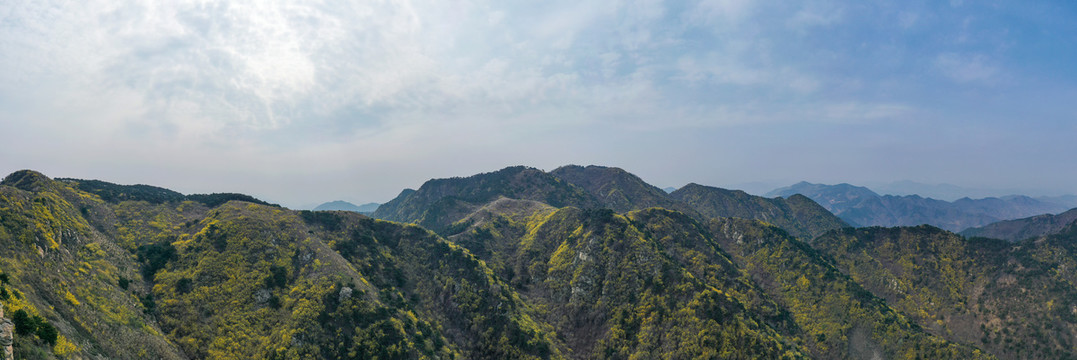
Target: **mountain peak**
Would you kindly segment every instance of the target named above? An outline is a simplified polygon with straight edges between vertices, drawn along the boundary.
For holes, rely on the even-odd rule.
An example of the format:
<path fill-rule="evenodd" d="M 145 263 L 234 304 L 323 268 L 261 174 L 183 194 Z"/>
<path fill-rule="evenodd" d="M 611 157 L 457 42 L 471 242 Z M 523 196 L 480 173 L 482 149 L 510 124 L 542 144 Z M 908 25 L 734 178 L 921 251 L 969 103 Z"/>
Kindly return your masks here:
<path fill-rule="evenodd" d="M 707 218 L 737 218 L 758 220 L 773 224 L 784 229 L 794 236 L 803 239 L 809 239 L 829 230 L 838 229 L 848 225 L 807 197 L 796 196 L 768 198 L 752 195 L 740 190 L 731 190 L 691 183 L 669 194 L 672 198 L 687 203 Z"/>
<path fill-rule="evenodd" d="M 824 193 L 839 192 L 846 192 L 849 196 L 868 197 L 878 197 L 879 195 L 873 191 L 867 188 L 846 183 L 831 185 L 812 183 L 806 181 L 802 181 L 795 184 L 773 190 L 763 195 L 767 197 L 787 197 L 794 194 L 799 193 L 815 199 L 817 194 Z"/>
<path fill-rule="evenodd" d="M 379 219 L 404 222 L 414 222 L 434 230 L 438 231 L 484 205 L 501 197 L 514 199 L 539 201 L 556 207 L 573 206 L 587 208 L 597 206 L 597 201 L 582 189 L 541 170 L 525 166 L 511 166 L 496 171 L 478 174 L 467 177 L 455 177 L 429 180 L 413 192 L 402 192 L 400 196 L 380 206 L 372 215 Z"/>
<path fill-rule="evenodd" d="M 593 164 L 589 165 L 585 165 L 570 164 L 566 165 L 563 165 L 550 172 L 557 171 L 563 169 L 589 169 L 593 170 L 598 169 L 613 169 L 621 171 L 625 171 L 624 170 L 616 167 L 612 167 L 600 165 L 595 165 Z"/>
<path fill-rule="evenodd" d="M 39 172 L 27 169 L 16 171 L 4 178 L 0 185 L 7 185 L 27 191 L 34 191 L 38 189 L 51 181 L 51 179 Z"/>
<path fill-rule="evenodd" d="M 620 168 L 591 165 L 585 167 L 573 165 L 559 167 L 549 173 L 554 176 L 583 189 L 600 202 L 602 206 L 618 212 L 625 212 L 652 207 L 661 207 L 693 214 L 694 210 L 682 203 L 673 200 L 668 193 L 644 181 L 637 176 Z"/>
<path fill-rule="evenodd" d="M 313 211 L 348 211 L 364 213 L 370 213 L 376 210 L 380 204 L 376 203 L 368 203 L 361 205 L 356 205 L 350 202 L 339 200 L 324 203 L 314 208 Z"/>

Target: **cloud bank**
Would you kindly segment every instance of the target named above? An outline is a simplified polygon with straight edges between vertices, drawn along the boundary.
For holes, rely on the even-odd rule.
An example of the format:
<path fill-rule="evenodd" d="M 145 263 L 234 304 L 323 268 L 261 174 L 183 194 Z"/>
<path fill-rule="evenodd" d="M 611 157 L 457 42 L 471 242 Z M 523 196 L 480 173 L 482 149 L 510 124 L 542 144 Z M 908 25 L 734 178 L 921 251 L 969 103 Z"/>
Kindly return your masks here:
<path fill-rule="evenodd" d="M 338 198 L 384 201 L 401 188 L 418 185 L 427 178 L 469 174 L 519 163 L 549 168 L 566 163 L 598 163 L 621 166 L 663 186 L 692 181 L 719 184 L 757 180 L 876 181 L 900 179 L 1007 186 L 1030 180 L 1038 187 L 1063 188 L 1063 180 L 1004 174 L 972 159 L 989 156 L 1026 174 L 1052 167 L 1056 158 L 1030 163 L 981 145 L 988 141 L 1053 143 L 1014 154 L 1041 155 L 1075 150 L 1056 130 L 1072 130 L 1073 110 L 1063 99 L 1074 92 L 1074 71 L 1050 77 L 1051 68 L 1066 69 L 1075 30 L 1066 20 L 1075 10 L 1065 3 L 998 5 L 810 1 L 798 3 L 735 0 L 547 2 L 481 1 L 91 1 L 79 2 L 15 0 L 0 4 L 0 163 L 6 172 L 28 166 L 56 176 L 94 177 L 120 182 L 149 182 L 187 191 L 246 191 L 294 206 Z M 1014 135 L 1020 121 L 1034 124 Z M 982 183 L 985 175 L 998 176 L 997 183 Z"/>

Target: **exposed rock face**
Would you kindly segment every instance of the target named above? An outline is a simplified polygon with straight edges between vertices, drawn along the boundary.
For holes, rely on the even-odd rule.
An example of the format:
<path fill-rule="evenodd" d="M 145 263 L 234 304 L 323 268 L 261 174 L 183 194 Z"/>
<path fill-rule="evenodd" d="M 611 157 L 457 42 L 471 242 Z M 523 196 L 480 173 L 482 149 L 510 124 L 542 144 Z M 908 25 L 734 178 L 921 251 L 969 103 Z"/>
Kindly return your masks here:
<path fill-rule="evenodd" d="M 0 348 L 3 348 L 0 352 L 0 360 L 9 360 L 13 359 L 13 346 L 14 324 L 11 320 L 4 317 L 3 306 L 4 305 L 0 304 Z"/>
<path fill-rule="evenodd" d="M 342 302 L 351 297 L 353 290 L 352 288 L 348 287 L 342 287 L 339 292 L 338 295 L 339 300 L 338 301 Z"/>
<path fill-rule="evenodd" d="M 0 359 L 8 360 L 13 359 L 13 345 L 14 323 L 10 320 L 5 318 L 0 320 L 0 348 L 2 348 L 2 352 L 0 352 Z"/>

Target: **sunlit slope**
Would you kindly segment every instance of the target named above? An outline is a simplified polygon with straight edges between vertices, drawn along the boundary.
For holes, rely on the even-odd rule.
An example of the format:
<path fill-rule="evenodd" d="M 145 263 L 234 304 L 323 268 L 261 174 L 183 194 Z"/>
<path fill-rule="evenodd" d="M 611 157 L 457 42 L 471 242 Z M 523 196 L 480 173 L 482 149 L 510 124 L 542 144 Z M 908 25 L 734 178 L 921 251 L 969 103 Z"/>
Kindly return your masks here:
<path fill-rule="evenodd" d="M 1077 229 L 1071 226 L 1059 234 L 1012 243 L 999 240 L 979 238 L 966 239 L 958 235 L 930 226 L 903 228 L 865 228 L 831 233 L 817 239 L 814 245 L 834 259 L 837 266 L 866 288 L 881 296 L 932 332 L 956 341 L 977 345 L 1003 358 L 1022 359 L 1077 359 L 1077 285 Z"/>

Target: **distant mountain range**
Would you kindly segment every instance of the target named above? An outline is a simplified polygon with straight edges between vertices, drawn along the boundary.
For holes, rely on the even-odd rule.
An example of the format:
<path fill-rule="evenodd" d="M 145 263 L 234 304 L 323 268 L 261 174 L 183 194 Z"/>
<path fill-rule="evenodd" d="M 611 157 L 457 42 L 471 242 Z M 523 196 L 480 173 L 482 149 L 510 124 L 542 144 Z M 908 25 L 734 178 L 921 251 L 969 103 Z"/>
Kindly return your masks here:
<path fill-rule="evenodd" d="M 987 189 L 963 187 L 950 184 L 928 184 L 905 180 L 881 184 L 867 185 L 873 190 L 878 193 L 898 196 L 913 195 L 947 201 L 953 201 L 963 198 L 970 198 L 974 199 L 996 197 L 1002 198 L 1016 194 L 1029 194 L 1028 192 L 1018 189 Z M 1077 207 L 1077 195 L 1063 195 L 1061 196 L 1029 196 L 1040 201 L 1058 204 L 1068 208 Z"/>
<path fill-rule="evenodd" d="M 1067 205 L 1018 195 L 977 199 L 962 198 L 952 202 L 922 197 L 918 195 L 897 196 L 893 195 L 881 195 L 867 188 L 848 184 L 828 185 L 801 182 L 788 187 L 777 189 L 765 195 L 786 197 L 796 194 L 801 194 L 812 199 L 851 225 L 860 226 L 909 226 L 928 224 L 955 232 L 974 227 L 978 227 L 999 221 L 1044 214 L 1054 214 L 1070 209 Z"/>
<path fill-rule="evenodd" d="M 972 237 L 984 237 L 1014 241 L 1040 237 L 1059 233 L 1068 226 L 1073 225 L 1077 219 L 1077 208 L 1056 215 L 1046 214 L 1019 219 L 1001 221 L 981 227 L 970 228 L 961 232 L 962 235 Z"/>
<path fill-rule="evenodd" d="M 291 359 L 295 358 L 472 359 L 1077 359 L 1077 223 L 1055 229 L 1071 215 L 1062 214 L 1033 227 L 1050 229 L 1050 234 L 1013 242 L 976 237 L 968 238 L 931 226 L 853 228 L 805 195 L 769 198 L 692 183 L 668 194 L 620 168 L 569 165 L 548 172 L 522 165 L 467 177 L 431 180 L 375 209 L 377 219 L 348 211 L 293 211 L 241 194 L 188 195 L 149 185 L 120 185 L 95 180 L 55 179 L 25 169 L 0 180 L 0 345 L 12 344 L 15 358 Z M 846 200 L 871 190 L 844 185 Z"/>
<path fill-rule="evenodd" d="M 317 211 L 330 211 L 334 210 L 343 211 L 350 211 L 368 214 L 372 213 L 377 209 L 380 204 L 376 203 L 368 203 L 361 205 L 356 205 L 346 201 L 340 200 L 328 202 L 319 205 L 312 210 Z"/>

